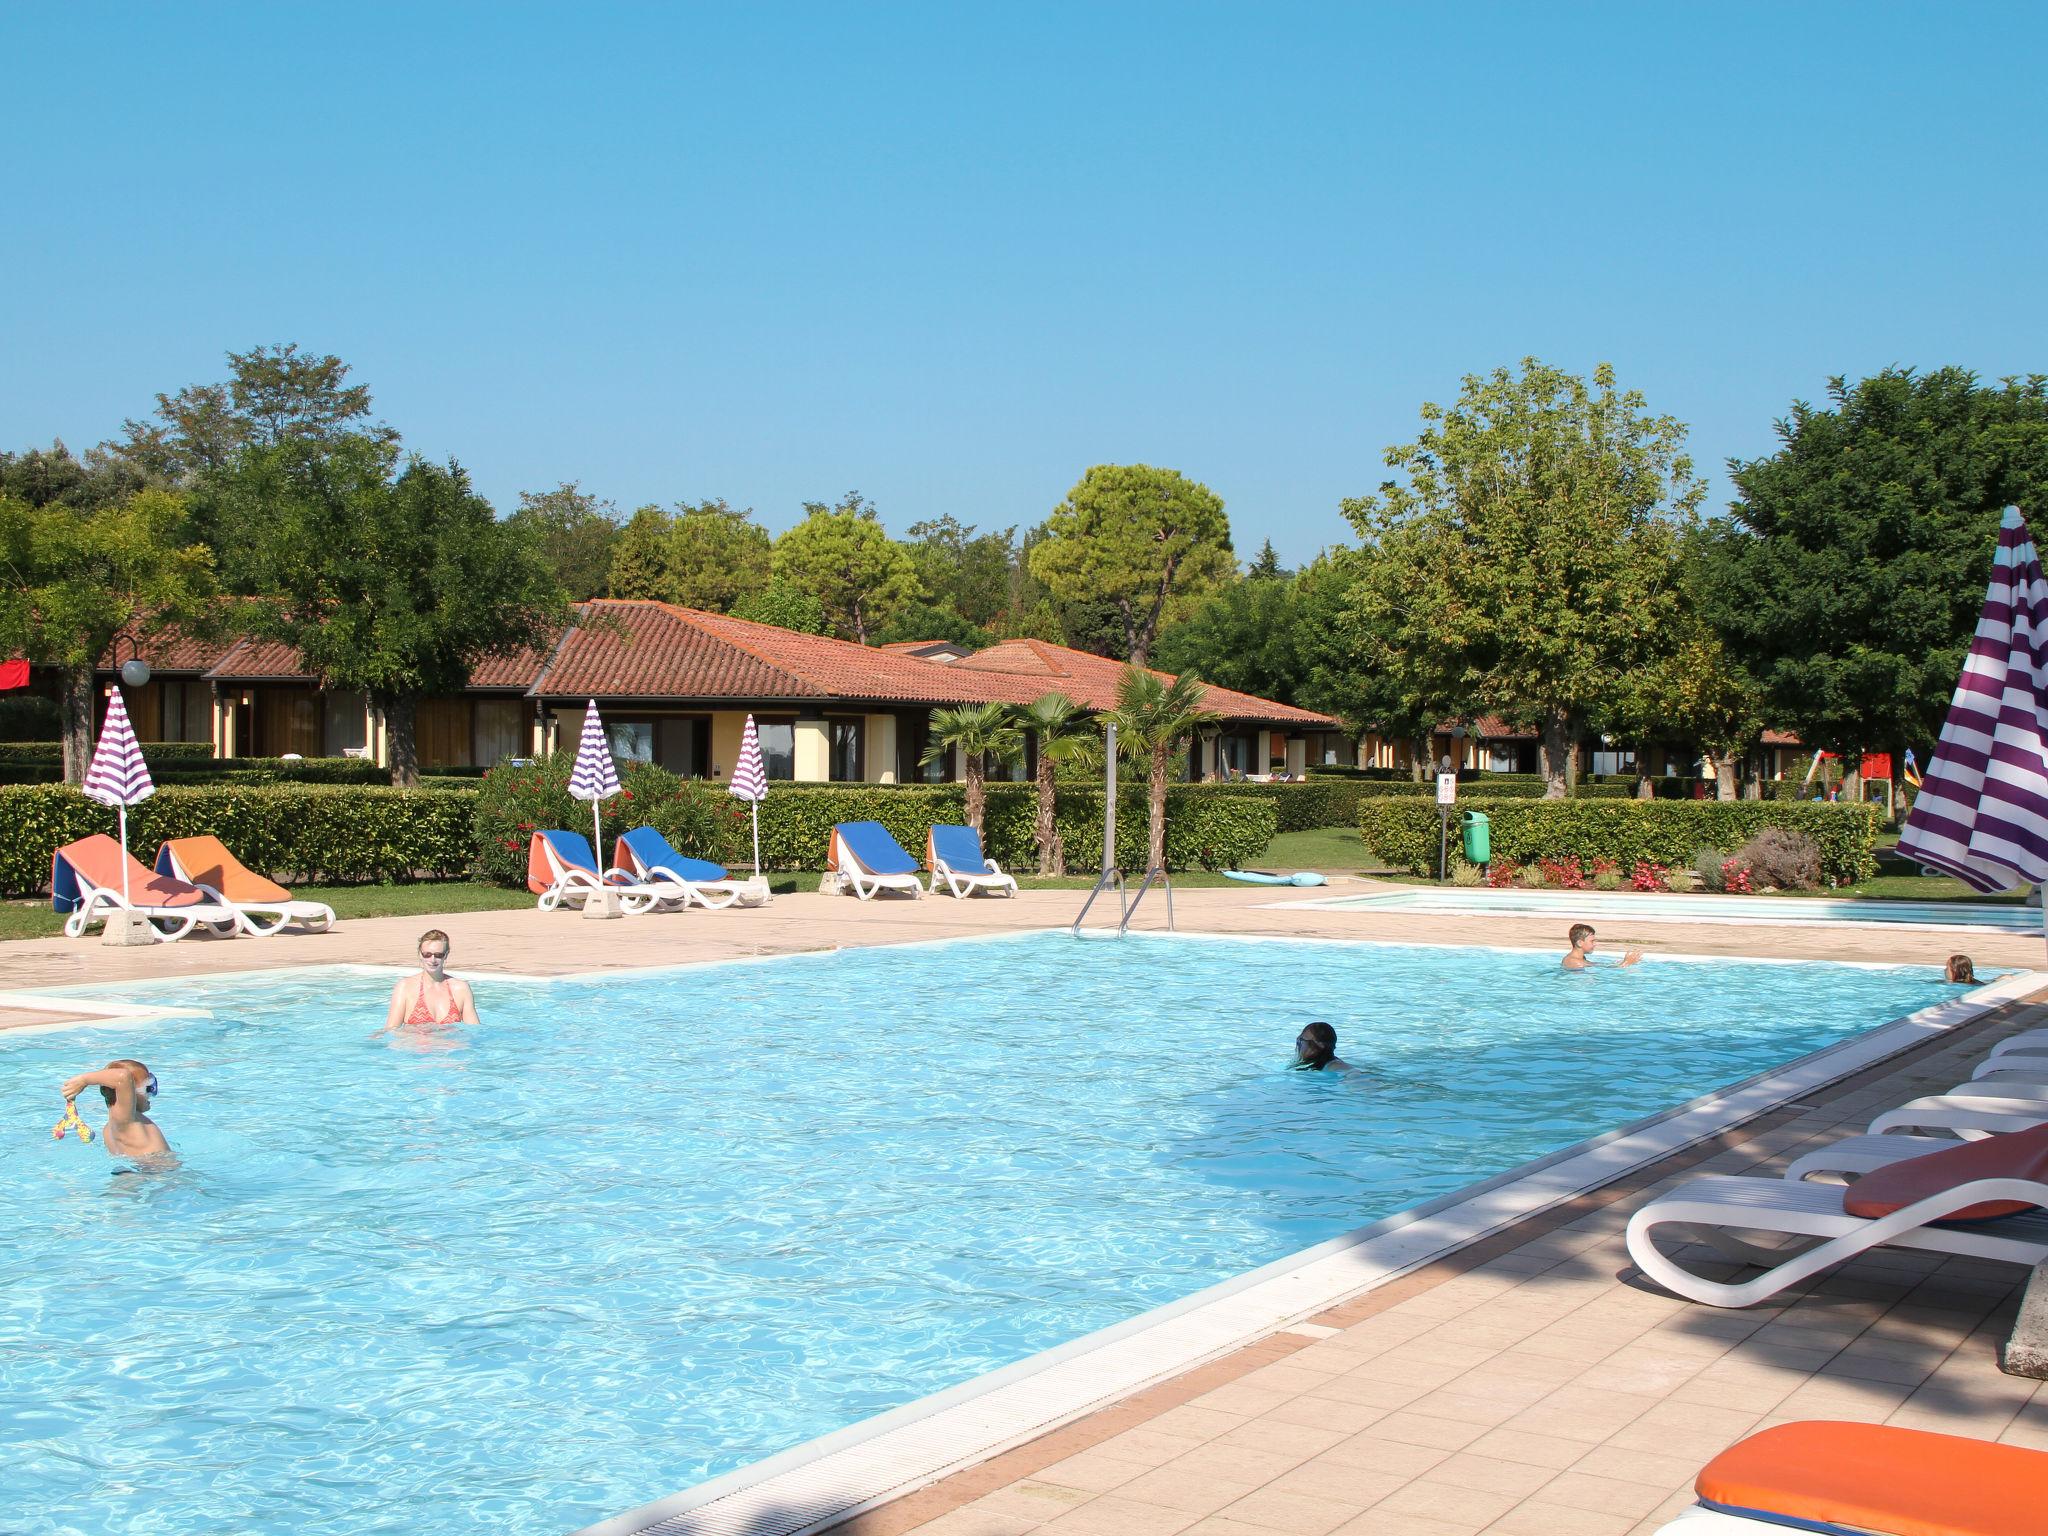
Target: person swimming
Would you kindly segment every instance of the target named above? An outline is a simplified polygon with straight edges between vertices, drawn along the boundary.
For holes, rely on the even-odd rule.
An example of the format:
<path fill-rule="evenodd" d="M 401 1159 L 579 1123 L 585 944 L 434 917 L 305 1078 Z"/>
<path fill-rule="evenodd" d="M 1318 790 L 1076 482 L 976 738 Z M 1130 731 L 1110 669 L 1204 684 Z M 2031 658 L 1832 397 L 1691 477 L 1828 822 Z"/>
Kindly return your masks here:
<path fill-rule="evenodd" d="M 113 1155 L 137 1159 L 162 1157 L 171 1154 L 167 1139 L 146 1112 L 158 1090 L 157 1078 L 143 1063 L 128 1058 L 112 1061 L 103 1069 L 74 1076 L 60 1090 L 68 1106 L 86 1087 L 99 1087 L 109 1114 L 100 1136 L 108 1152 Z"/>
<path fill-rule="evenodd" d="M 422 935 L 416 946 L 421 969 L 417 976 L 402 977 L 394 986 L 387 1009 L 386 1030 L 444 1028 L 460 1023 L 475 1025 L 479 1023 L 474 1000 L 467 983 L 446 975 L 446 964 L 452 947 L 448 934 L 435 928 Z"/>
<path fill-rule="evenodd" d="M 1588 923 L 1573 924 L 1568 931 L 1569 950 L 1560 963 L 1563 968 L 1569 970 L 1584 970 L 1591 966 L 1591 958 L 1597 946 L 1594 928 Z M 1629 950 L 1618 963 L 1622 968 L 1640 963 L 1642 956 L 1639 950 Z"/>
<path fill-rule="evenodd" d="M 1968 955 L 1958 953 L 1950 956 L 1946 964 L 1945 977 L 1946 981 L 1953 984 L 1975 986 L 1977 982 L 1973 961 Z"/>
<path fill-rule="evenodd" d="M 1356 1070 L 1336 1056 L 1337 1035 L 1332 1025 L 1322 1021 L 1315 1021 L 1302 1028 L 1295 1043 L 1297 1057 L 1290 1070 L 1350 1072 Z"/>

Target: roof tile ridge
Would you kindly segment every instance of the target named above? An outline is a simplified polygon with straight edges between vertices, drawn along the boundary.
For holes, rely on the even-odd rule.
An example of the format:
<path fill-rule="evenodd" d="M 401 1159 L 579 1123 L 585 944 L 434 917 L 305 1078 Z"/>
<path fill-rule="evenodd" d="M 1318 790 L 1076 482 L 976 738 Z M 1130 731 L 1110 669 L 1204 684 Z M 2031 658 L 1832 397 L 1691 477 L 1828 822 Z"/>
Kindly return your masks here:
<path fill-rule="evenodd" d="M 580 627 L 587 608 L 604 599 L 591 599 L 586 602 L 572 605 L 574 614 L 543 658 L 533 681 L 528 688 L 525 696 L 535 698 L 543 696 L 549 675 L 559 663 L 573 636 Z"/>
<path fill-rule="evenodd" d="M 1045 663 L 1055 676 L 1071 678 L 1075 675 L 1062 658 L 1048 653 L 1053 651 L 1068 652 L 1071 648 L 1051 644 L 1034 637 L 1021 637 L 1029 649 Z"/>
<path fill-rule="evenodd" d="M 818 679 L 784 661 L 780 661 L 762 652 L 756 645 L 701 622 L 706 618 L 769 629 L 794 636 L 800 633 L 773 626 L 660 600 L 636 600 L 649 603 L 676 619 L 719 643 L 740 651 L 775 673 L 813 690 L 831 692 Z"/>

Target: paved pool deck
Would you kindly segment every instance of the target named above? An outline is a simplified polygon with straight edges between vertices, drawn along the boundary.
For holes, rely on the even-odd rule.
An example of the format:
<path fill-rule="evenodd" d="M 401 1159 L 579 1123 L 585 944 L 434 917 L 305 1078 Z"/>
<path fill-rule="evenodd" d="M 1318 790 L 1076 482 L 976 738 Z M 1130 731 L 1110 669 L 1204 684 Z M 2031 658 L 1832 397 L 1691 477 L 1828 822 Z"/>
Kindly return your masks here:
<path fill-rule="evenodd" d="M 1858 1130 L 1883 1109 L 1959 1081 L 2001 1035 L 2048 1024 L 2047 991 L 1471 1247 L 840 1525 L 842 1536 L 1502 1536 L 1647 1534 L 1685 1505 L 1699 1463 L 1749 1431 L 1794 1418 L 1821 1417 L 1904 1424 L 2048 1449 L 2048 1403 L 2040 1383 L 2003 1376 L 1994 1363 L 2026 1273 L 1986 1262 L 1886 1251 L 1864 1257 L 1764 1307 L 1724 1312 L 1665 1296 L 1632 1270 L 1620 1237 L 1628 1214 L 1653 1190 L 1694 1172 L 1773 1171 L 1808 1146 Z M 1080 892 L 1030 892 L 1015 901 L 873 901 L 815 895 L 781 896 L 767 909 L 601 921 L 524 910 L 347 922 L 331 934 L 117 949 L 61 940 L 0 944 L 0 988 L 35 989 L 96 981 L 340 962 L 404 965 L 425 927 L 448 930 L 460 974 L 551 974 L 1049 927 L 1072 920 Z M 1647 924 L 1602 920 L 1605 949 L 1936 964 L 1961 949 L 1985 968 L 2043 965 L 2040 939 L 1871 929 Z M 1183 931 L 1564 948 L 1554 921 L 1293 909 L 1271 890 L 1197 890 L 1175 897 Z M 0 1027 L 62 1016 L 40 1006 L 0 1012 Z M 1160 927 L 1164 909 L 1148 898 L 1137 927 Z"/>

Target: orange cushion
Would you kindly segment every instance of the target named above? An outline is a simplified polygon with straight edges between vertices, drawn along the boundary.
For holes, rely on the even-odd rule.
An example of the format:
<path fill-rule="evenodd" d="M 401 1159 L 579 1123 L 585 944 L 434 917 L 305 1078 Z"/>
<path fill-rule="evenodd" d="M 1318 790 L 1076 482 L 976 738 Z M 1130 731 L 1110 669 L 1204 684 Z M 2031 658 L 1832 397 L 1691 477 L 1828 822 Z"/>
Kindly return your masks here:
<path fill-rule="evenodd" d="M 246 868 L 215 836 L 196 836 L 170 840 L 176 861 L 189 879 L 219 891 L 227 901 L 239 903 L 280 903 L 292 900 L 288 890 Z"/>
<path fill-rule="evenodd" d="M 1695 1489 L 1702 1500 L 1735 1512 L 1759 1512 L 1891 1536 L 2039 1536 L 2048 1521 L 2048 1452 L 1917 1430 L 1847 1422 L 1813 1421 L 1779 1426 L 1751 1435 L 1714 1458 L 1699 1474 Z"/>
<path fill-rule="evenodd" d="M 2048 1123 L 2025 1130 L 1994 1136 L 1905 1160 L 1871 1171 L 1847 1187 L 1842 1207 L 1847 1214 L 1868 1218 L 1882 1216 L 1936 1194 L 1979 1179 L 2004 1177 L 2048 1182 Z M 1980 1220 L 2032 1210 L 2030 1201 L 1986 1201 L 1948 1214 L 1943 1220 Z"/>

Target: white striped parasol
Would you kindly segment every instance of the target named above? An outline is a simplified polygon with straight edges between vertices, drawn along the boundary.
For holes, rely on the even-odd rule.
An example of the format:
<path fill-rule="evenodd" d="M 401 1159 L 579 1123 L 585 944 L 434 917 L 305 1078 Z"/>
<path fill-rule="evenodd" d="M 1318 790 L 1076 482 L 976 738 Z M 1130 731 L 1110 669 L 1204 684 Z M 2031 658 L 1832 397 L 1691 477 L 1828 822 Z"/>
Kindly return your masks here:
<path fill-rule="evenodd" d="M 1952 874 L 1981 891 L 1996 892 L 2016 883 L 2048 881 L 2048 584 L 2026 522 L 2017 508 L 2008 508 L 2001 523 L 1996 560 L 1977 628 L 1934 752 L 1899 843 L 1900 853 Z"/>
<path fill-rule="evenodd" d="M 759 877 L 759 851 L 758 808 L 767 791 L 767 781 L 754 718 L 750 713 L 746 720 L 738 759 L 729 782 L 729 794 L 751 803 L 753 832 L 754 874 Z"/>
<path fill-rule="evenodd" d="M 126 836 L 126 809 L 153 795 L 156 790 L 132 729 L 119 686 L 110 689 L 108 711 L 82 787 L 86 797 L 117 808 L 120 840 L 123 854 L 123 904 L 130 898 Z"/>
<path fill-rule="evenodd" d="M 593 852 L 601 866 L 603 841 L 600 824 L 600 802 L 619 792 L 621 787 L 595 699 L 591 699 L 584 718 L 577 756 L 568 787 L 571 797 L 593 803 Z"/>

